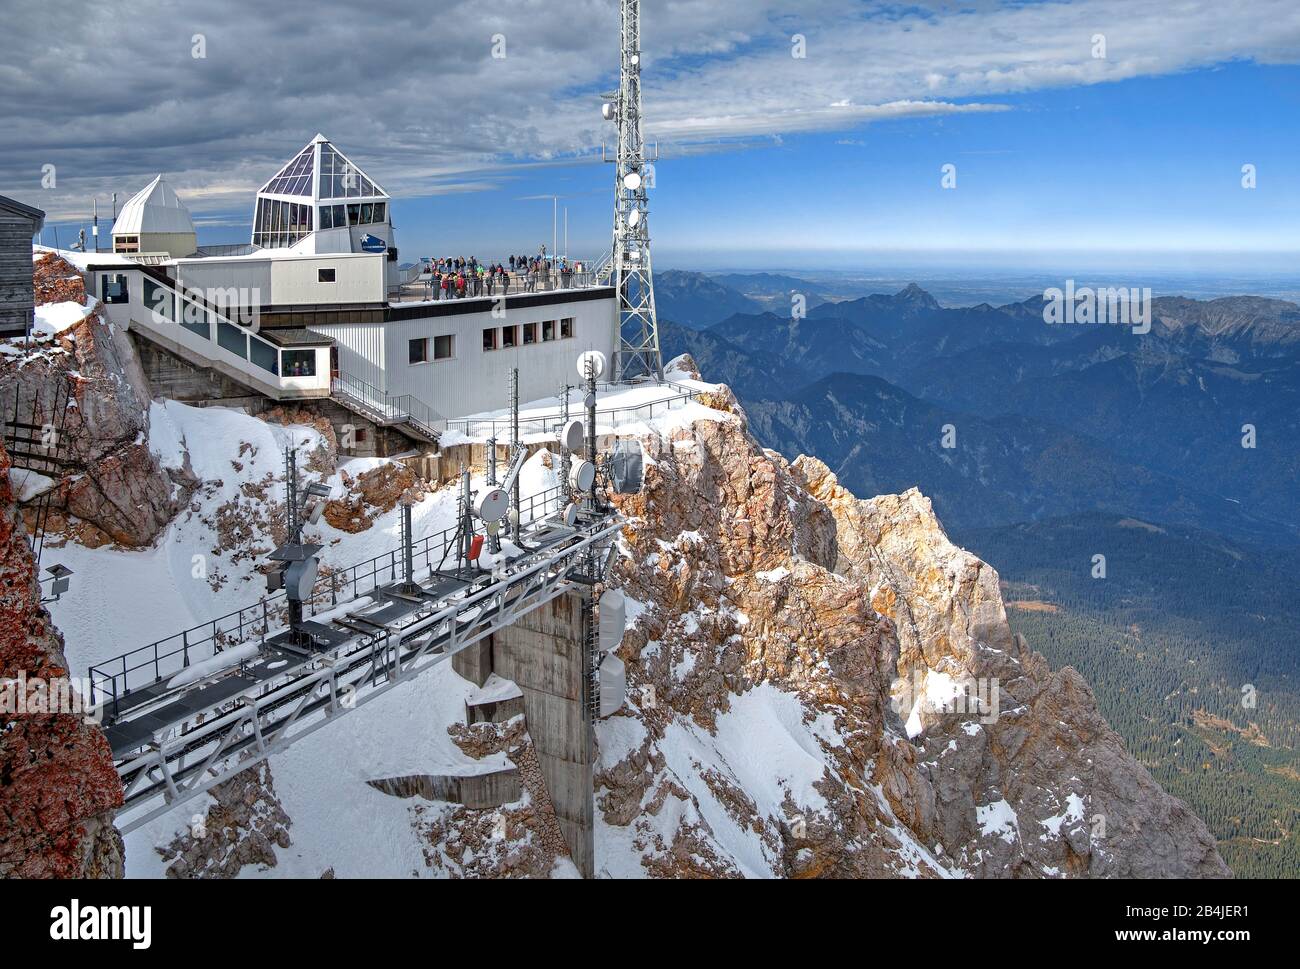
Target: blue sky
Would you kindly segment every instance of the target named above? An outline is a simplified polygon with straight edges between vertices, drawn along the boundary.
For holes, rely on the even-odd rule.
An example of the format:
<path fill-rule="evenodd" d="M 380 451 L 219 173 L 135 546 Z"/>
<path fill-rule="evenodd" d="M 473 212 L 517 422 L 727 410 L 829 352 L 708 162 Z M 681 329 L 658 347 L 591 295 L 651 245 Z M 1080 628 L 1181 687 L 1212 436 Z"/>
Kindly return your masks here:
<path fill-rule="evenodd" d="M 1112 0 L 891 7 L 848 0 L 810 0 L 796 12 L 757 0 L 645 0 L 646 110 L 650 136 L 663 146 L 650 218 L 658 265 L 722 267 L 1089 263 L 1294 269 L 1300 234 L 1300 5 L 1266 0 L 1234 6 L 1190 0 L 1171 18 L 1167 4 Z M 475 253 L 488 259 L 551 242 L 551 194 L 568 210 L 571 254 L 598 257 L 608 244 L 613 168 L 591 159 L 602 136 L 597 107 L 614 63 L 612 2 L 581 0 L 564 8 L 593 27 L 579 34 L 556 27 L 553 5 L 508 0 L 492 5 L 453 0 L 462 38 L 540 19 L 526 32 L 514 30 L 511 60 L 494 62 L 459 43 L 440 56 L 414 59 L 418 43 L 366 61 L 366 84 L 347 87 L 283 71 L 257 80 L 265 60 L 210 25 L 214 64 L 177 63 L 158 86 L 134 78 L 131 91 L 162 90 L 154 108 L 113 97 L 112 78 L 137 63 L 98 66 L 105 102 L 92 115 L 68 116 L 73 132 L 104 125 L 103 147 L 78 158 L 47 114 L 15 125 L 21 172 L 0 183 L 0 192 L 47 157 L 59 161 L 72 188 L 45 203 L 61 233 L 74 232 L 93 193 L 105 201 L 110 185 L 123 200 L 155 170 L 164 170 L 193 209 L 204 242 L 245 241 L 253 190 L 319 128 L 396 196 L 397 240 L 405 256 Z M 1101 29 L 1109 39 L 1106 59 L 1090 57 L 1090 38 Z M 789 57 L 790 36 L 807 35 L 807 59 Z M 1241 188 L 1242 165 L 1256 165 L 1257 188 Z M 939 187 L 945 164 L 956 165 L 957 188 Z M 309 36 L 307 46 L 328 52 L 334 34 Z M 20 186 L 15 197 L 42 205 Z"/>

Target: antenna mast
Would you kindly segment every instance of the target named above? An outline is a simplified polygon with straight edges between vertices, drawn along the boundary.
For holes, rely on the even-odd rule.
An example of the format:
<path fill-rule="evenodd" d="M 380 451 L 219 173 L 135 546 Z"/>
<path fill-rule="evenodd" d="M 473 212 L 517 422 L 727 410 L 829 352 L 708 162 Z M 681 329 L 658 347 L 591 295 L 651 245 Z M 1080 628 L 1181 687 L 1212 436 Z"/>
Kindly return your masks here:
<path fill-rule="evenodd" d="M 621 0 L 621 55 L 620 88 L 601 109 L 606 120 L 616 121 L 618 127 L 617 168 L 612 255 L 618 298 L 618 317 L 615 344 L 614 381 L 627 382 L 642 376 L 664 379 L 653 288 L 648 223 L 647 168 L 642 129 L 640 67 L 640 0 Z"/>

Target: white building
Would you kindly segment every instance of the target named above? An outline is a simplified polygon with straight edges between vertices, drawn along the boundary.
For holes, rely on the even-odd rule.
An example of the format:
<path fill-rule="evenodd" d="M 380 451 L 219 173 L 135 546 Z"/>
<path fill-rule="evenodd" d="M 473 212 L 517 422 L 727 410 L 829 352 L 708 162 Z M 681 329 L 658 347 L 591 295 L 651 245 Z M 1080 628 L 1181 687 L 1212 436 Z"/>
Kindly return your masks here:
<path fill-rule="evenodd" d="M 183 365 L 220 376 L 167 384 L 169 397 L 220 400 L 252 395 L 279 401 L 329 398 L 355 414 L 425 442 L 436 437 L 441 420 L 505 406 L 510 370 L 518 367 L 522 400 L 552 395 L 564 384 L 576 383 L 575 361 L 582 351 L 596 349 L 613 356 L 617 318 L 615 291 L 591 274 L 511 279 L 507 290 L 442 301 L 427 299 L 424 284 L 398 273 L 389 195 L 319 134 L 257 192 L 251 245 L 202 248 L 183 242 L 181 229 L 194 227 L 184 206 L 160 176 L 130 202 L 114 228 L 115 254 L 87 254 L 81 260 L 112 319 Z"/>
<path fill-rule="evenodd" d="M 190 256 L 197 250 L 196 232 L 189 212 L 160 173 L 144 188 L 127 201 L 115 220 L 112 231 L 113 252 L 125 254 L 163 254 L 174 257 Z"/>

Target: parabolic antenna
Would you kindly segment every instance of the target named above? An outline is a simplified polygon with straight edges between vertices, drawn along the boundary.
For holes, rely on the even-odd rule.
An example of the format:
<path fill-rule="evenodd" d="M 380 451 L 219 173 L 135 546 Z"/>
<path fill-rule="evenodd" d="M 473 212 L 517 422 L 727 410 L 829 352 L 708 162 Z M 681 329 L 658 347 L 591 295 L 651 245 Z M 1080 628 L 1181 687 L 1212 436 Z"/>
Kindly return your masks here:
<path fill-rule="evenodd" d="M 612 121 L 615 116 L 615 106 L 610 102 L 606 102 L 602 104 L 602 115 L 605 121 Z"/>
<path fill-rule="evenodd" d="M 588 375 L 587 369 L 589 360 L 592 365 L 595 378 L 599 379 L 604 372 L 606 364 L 606 357 L 601 351 L 589 350 L 580 355 L 577 362 L 577 368 L 579 375 L 585 379 Z"/>
<path fill-rule="evenodd" d="M 583 421 L 579 419 L 573 419 L 563 429 L 561 439 L 564 448 L 571 452 L 577 452 L 582 450 L 585 444 L 585 429 Z"/>
<path fill-rule="evenodd" d="M 576 504 L 571 503 L 566 506 L 563 515 L 563 520 L 566 525 L 571 527 L 575 524 L 577 519 L 578 509 Z"/>
<path fill-rule="evenodd" d="M 638 209 L 633 209 L 628 216 L 628 225 L 635 228 L 641 222 L 641 211 Z"/>
<path fill-rule="evenodd" d="M 600 650 L 607 653 L 612 652 L 621 645 L 626 627 L 626 598 L 621 590 L 607 590 L 599 599 L 599 635 L 598 640 Z"/>
<path fill-rule="evenodd" d="M 590 462 L 582 461 L 574 464 L 570 472 L 570 485 L 574 490 L 587 491 L 591 488 L 595 478 L 595 466 Z"/>
<path fill-rule="evenodd" d="M 642 176 L 637 172 L 629 172 L 624 176 L 623 183 L 624 187 L 629 191 L 636 191 L 642 186 Z"/>
<path fill-rule="evenodd" d="M 479 518 L 486 522 L 497 522 L 507 513 L 509 506 L 509 497 L 504 490 L 497 488 L 490 488 L 480 500 L 476 511 Z"/>

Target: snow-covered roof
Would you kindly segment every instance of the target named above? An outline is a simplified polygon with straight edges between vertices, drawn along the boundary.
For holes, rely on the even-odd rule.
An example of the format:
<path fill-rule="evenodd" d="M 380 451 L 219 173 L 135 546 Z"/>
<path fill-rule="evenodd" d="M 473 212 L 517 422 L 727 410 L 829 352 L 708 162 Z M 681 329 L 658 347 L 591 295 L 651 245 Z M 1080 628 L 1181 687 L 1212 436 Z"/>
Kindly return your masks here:
<path fill-rule="evenodd" d="M 143 189 L 126 202 L 116 220 L 113 229 L 113 235 L 136 235 L 146 233 L 191 233 L 195 231 L 190 214 L 175 192 L 160 173 Z"/>

